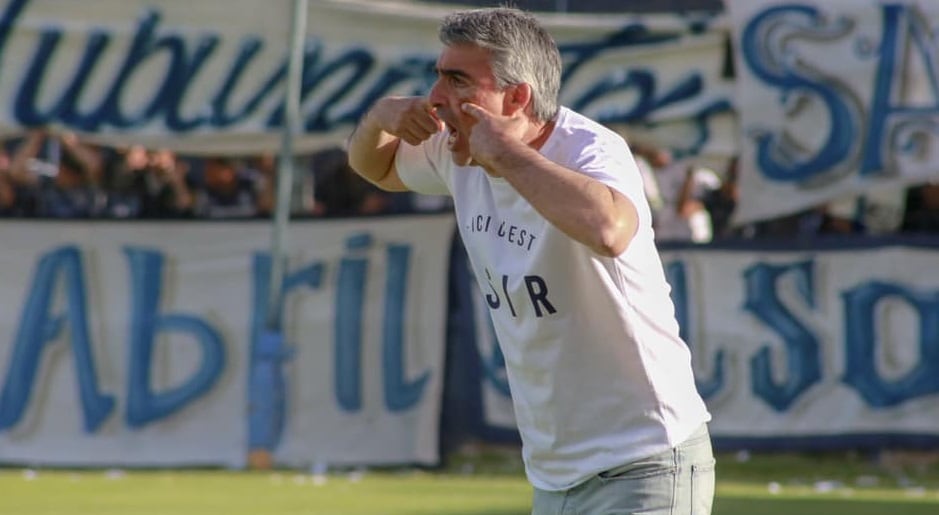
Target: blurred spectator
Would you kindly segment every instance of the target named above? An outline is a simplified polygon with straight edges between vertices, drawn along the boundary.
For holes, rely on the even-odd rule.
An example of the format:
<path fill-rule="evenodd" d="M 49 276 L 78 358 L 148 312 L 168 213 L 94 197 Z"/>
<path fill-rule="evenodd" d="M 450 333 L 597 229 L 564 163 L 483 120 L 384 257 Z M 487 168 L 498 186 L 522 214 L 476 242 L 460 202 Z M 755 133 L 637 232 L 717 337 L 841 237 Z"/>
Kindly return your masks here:
<path fill-rule="evenodd" d="M 195 198 L 189 175 L 191 167 L 189 163 L 179 158 L 174 152 L 167 149 L 160 149 L 149 153 L 148 163 L 141 214 L 145 218 L 171 218 L 191 216 L 194 210 Z"/>
<path fill-rule="evenodd" d="M 133 145 L 122 151 L 112 152 L 106 162 L 103 175 L 102 186 L 106 196 L 105 209 L 106 216 L 114 218 L 135 218 L 140 216 L 146 170 L 149 159 L 146 149 L 139 145 Z"/>
<path fill-rule="evenodd" d="M 395 206 L 391 209 L 395 212 L 407 212 L 434 213 L 450 211 L 453 209 L 452 197 L 445 195 L 436 195 L 422 194 L 414 192 L 406 192 L 405 206 Z M 393 204 L 397 202 L 397 197 L 393 202 Z"/>
<path fill-rule="evenodd" d="M 16 191 L 11 179 L 6 171 L 0 171 L 0 216 L 7 217 L 12 216 L 16 216 L 17 200 Z"/>
<path fill-rule="evenodd" d="M 878 235 L 895 234 L 899 231 L 903 222 L 906 200 L 906 188 L 892 185 L 872 188 L 861 195 L 852 195 L 836 199 L 825 205 L 825 218 L 821 230 L 822 234 L 857 234 Z"/>
<path fill-rule="evenodd" d="M 791 214 L 759 222 L 755 224 L 754 236 L 760 237 L 783 238 L 811 239 L 817 237 L 825 230 L 827 205 L 820 205 Z"/>
<path fill-rule="evenodd" d="M 939 234 L 939 182 L 932 182 L 909 188 L 907 195 L 907 203 L 901 230 L 908 233 L 930 233 Z"/>
<path fill-rule="evenodd" d="M 254 184 L 257 195 L 256 203 L 257 209 L 259 215 L 268 215 L 273 212 L 276 201 L 275 189 L 278 170 L 278 158 L 272 153 L 264 153 L 247 159 L 245 170 L 245 174 Z"/>
<path fill-rule="evenodd" d="M 714 190 L 720 188 L 721 181 L 718 175 L 711 169 L 701 166 L 689 159 L 675 160 L 672 153 L 666 149 L 643 143 L 630 143 L 643 175 L 644 186 L 653 216 L 653 226 L 657 240 L 676 241 L 692 241 L 698 243 L 711 241 L 713 234 L 711 217 L 704 203 L 705 198 Z"/>
<path fill-rule="evenodd" d="M 738 175 L 739 159 L 735 155 L 728 164 L 726 173 L 718 188 L 706 192 L 702 202 L 710 216 L 713 229 L 713 235 L 715 239 L 752 235 L 752 228 L 748 227 L 742 228 L 736 228 L 731 225 L 731 220 L 739 198 L 739 190 Z"/>
<path fill-rule="evenodd" d="M 342 148 L 332 147 L 319 152 L 312 156 L 311 165 L 314 176 L 314 216 L 341 217 L 382 214 L 388 212 L 391 206 L 391 194 L 376 187 L 356 174 L 348 164 L 348 156 Z"/>
<path fill-rule="evenodd" d="M 180 159 L 171 151 L 164 149 L 150 152 L 140 145 L 133 145 L 128 148 L 114 154 L 106 169 L 104 188 L 107 196 L 106 211 L 108 216 L 116 218 L 176 218 L 191 215 L 194 201 L 193 193 L 187 180 L 189 165 Z"/>
<path fill-rule="evenodd" d="M 22 216 L 15 184 L 10 176 L 10 167 L 11 163 L 9 154 L 4 147 L 0 147 L 0 217 Z"/>
<path fill-rule="evenodd" d="M 241 167 L 235 159 L 224 157 L 212 157 L 205 159 L 204 164 L 202 187 L 195 192 L 195 216 L 206 218 L 248 218 L 263 214 L 259 202 L 261 191 L 270 187 L 261 183 L 268 179 L 260 178 L 250 169 Z"/>
<path fill-rule="evenodd" d="M 103 210 L 104 196 L 99 186 L 103 168 L 102 158 L 98 149 L 80 142 L 73 133 L 53 135 L 44 130 L 34 130 L 29 132 L 16 151 L 10 166 L 10 177 L 15 185 L 21 187 L 19 191 L 29 195 L 35 203 L 35 215 L 43 217 L 66 218 L 81 218 L 99 216 Z"/>

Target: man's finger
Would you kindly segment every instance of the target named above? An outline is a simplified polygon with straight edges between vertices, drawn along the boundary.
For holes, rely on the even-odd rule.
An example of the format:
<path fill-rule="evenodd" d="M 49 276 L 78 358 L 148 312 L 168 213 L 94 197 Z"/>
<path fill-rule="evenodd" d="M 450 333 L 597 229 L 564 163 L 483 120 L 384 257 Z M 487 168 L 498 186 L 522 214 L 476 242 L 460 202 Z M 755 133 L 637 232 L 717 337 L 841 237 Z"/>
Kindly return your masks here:
<path fill-rule="evenodd" d="M 432 104 L 427 100 L 427 107 L 428 111 L 432 116 L 436 126 L 436 131 L 441 131 L 445 130 L 445 124 L 439 117 L 437 113 L 437 107 Z"/>
<path fill-rule="evenodd" d="M 418 145 L 432 136 L 435 133 L 431 131 L 426 131 L 418 127 L 413 127 L 406 130 L 401 134 L 401 138 L 412 145 Z"/>
<path fill-rule="evenodd" d="M 420 106 L 430 117 L 422 117 L 424 116 L 417 117 L 417 122 L 419 126 L 427 131 L 431 134 L 438 132 L 442 129 L 443 124 L 437 116 L 435 107 L 426 99 L 421 102 Z"/>
<path fill-rule="evenodd" d="M 461 104 L 461 109 L 466 113 L 470 115 L 477 120 L 482 120 L 488 117 L 489 113 L 483 108 L 477 105 L 468 102 Z"/>
<path fill-rule="evenodd" d="M 437 132 L 441 131 L 441 122 L 436 117 L 430 116 L 419 116 L 415 121 L 420 129 L 427 132 L 428 136 Z"/>
<path fill-rule="evenodd" d="M 400 136 L 400 138 L 409 144 L 413 146 L 417 146 L 418 145 L 427 138 L 414 133 L 412 130 L 405 130 Z"/>

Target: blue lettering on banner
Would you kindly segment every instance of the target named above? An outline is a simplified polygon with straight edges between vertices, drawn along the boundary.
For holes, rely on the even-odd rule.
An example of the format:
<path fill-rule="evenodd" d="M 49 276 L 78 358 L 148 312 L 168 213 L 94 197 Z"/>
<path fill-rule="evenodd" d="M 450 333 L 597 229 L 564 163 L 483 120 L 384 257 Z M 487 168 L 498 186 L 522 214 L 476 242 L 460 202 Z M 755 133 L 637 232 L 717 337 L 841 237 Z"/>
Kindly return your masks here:
<path fill-rule="evenodd" d="M 885 408 L 898 405 L 916 397 L 939 393 L 939 291 L 926 292 L 917 291 L 894 284 L 872 281 L 858 286 L 843 293 L 846 336 L 846 366 L 843 381 L 857 390 L 870 407 Z M 875 361 L 875 340 L 878 335 L 876 309 L 878 304 L 887 299 L 896 299 L 904 301 L 914 308 L 919 317 L 919 358 L 916 366 L 904 376 L 892 381 L 887 381 L 878 373 Z M 896 342 L 883 342 L 888 345 Z"/>
<path fill-rule="evenodd" d="M 694 334 L 692 319 L 690 313 L 691 308 L 690 304 L 685 264 L 679 261 L 666 264 L 665 270 L 668 281 L 671 286 L 671 298 L 674 305 L 676 318 L 679 325 L 681 339 L 686 343 L 694 355 L 696 350 L 692 334 Z M 711 398 L 724 388 L 725 382 L 724 364 L 725 360 L 725 353 L 723 349 L 717 351 L 714 357 L 714 370 L 711 378 L 704 380 L 699 379 L 696 372 L 695 382 L 699 394 L 706 400 Z"/>
<path fill-rule="evenodd" d="M 29 402 L 36 380 L 42 353 L 60 336 L 67 324 L 74 358 L 85 431 L 94 433 L 109 416 L 115 405 L 114 397 L 102 392 L 98 385 L 88 323 L 87 298 L 81 255 L 77 247 L 67 246 L 50 252 L 40 259 L 21 318 L 0 399 L 0 430 L 10 429 L 20 421 Z M 67 303 L 65 314 L 55 314 L 51 312 L 55 290 L 59 282 L 63 283 Z"/>
<path fill-rule="evenodd" d="M 129 336 L 129 361 L 126 421 L 130 427 L 138 427 L 169 416 L 208 391 L 217 379 L 224 365 L 224 344 L 218 333 L 203 321 L 191 316 L 176 314 L 158 314 L 163 258 L 158 253 L 128 248 L 126 252 L 131 272 L 131 314 Z M 40 261 L 29 299 L 26 304 L 0 402 L 0 429 L 8 429 L 19 422 L 33 389 L 41 353 L 48 343 L 59 336 L 67 322 L 74 352 L 86 432 L 95 432 L 108 417 L 114 406 L 114 398 L 99 391 L 88 326 L 87 297 L 80 251 L 74 247 L 65 247 L 43 257 Z M 193 334 L 202 348 L 204 359 L 198 371 L 185 383 L 173 389 L 158 393 L 152 391 L 150 383 L 153 346 L 156 334 L 162 331 L 178 331 Z M 60 278 L 65 284 L 68 314 L 54 317 L 49 313 L 54 289 Z"/>
<path fill-rule="evenodd" d="M 878 56 L 865 55 L 865 44 L 855 45 L 860 58 L 876 57 L 878 66 L 871 100 L 856 98 L 847 85 L 826 73 L 823 68 L 810 66 L 810 60 L 797 58 L 789 42 L 801 40 L 828 42 L 847 39 L 855 25 L 850 19 L 829 17 L 813 6 L 798 4 L 773 6 L 754 16 L 743 28 L 740 45 L 743 61 L 758 80 L 781 91 L 780 104 L 788 104 L 797 95 L 811 96 L 821 101 L 827 111 L 829 123 L 828 135 L 812 155 L 789 135 L 768 129 L 753 130 L 758 170 L 768 179 L 781 182 L 797 182 L 806 187 L 827 184 L 823 177 L 833 177 L 857 168 L 860 176 L 881 176 L 896 173 L 895 156 L 903 154 L 921 156 L 924 136 L 939 134 L 939 66 L 935 57 L 939 51 L 939 40 L 929 25 L 929 19 L 916 4 L 882 4 L 882 32 Z M 934 101 L 929 105 L 903 105 L 899 91 L 914 55 L 921 58 Z"/>
<path fill-rule="evenodd" d="M 335 350 L 335 388 L 337 401 L 341 409 L 350 412 L 356 412 L 362 410 L 362 382 L 363 310 L 369 265 L 367 253 L 374 245 L 372 234 L 364 233 L 350 236 L 346 241 L 347 254 L 340 262 L 336 289 Z M 385 288 L 385 303 L 382 350 L 384 397 L 386 407 L 393 412 L 405 411 L 416 405 L 423 396 L 431 372 L 427 369 L 415 379 L 410 381 L 405 378 L 405 356 L 404 321 L 407 291 L 407 272 L 410 267 L 410 246 L 393 244 L 387 247 L 388 273 Z"/>
<path fill-rule="evenodd" d="M 279 445 L 286 422 L 287 404 L 287 388 L 284 366 L 293 356 L 293 348 L 285 343 L 282 332 L 284 320 L 277 320 L 277 330 L 267 330 L 265 316 L 269 312 L 270 280 L 272 260 L 269 254 L 255 254 L 253 267 L 254 287 L 253 291 L 250 364 L 248 372 L 248 441 L 250 449 L 264 449 L 272 451 Z M 315 262 L 284 275 L 282 292 L 284 296 L 302 287 L 316 290 L 321 289 L 325 266 L 322 262 Z M 319 347 L 318 342 L 314 341 L 314 346 Z M 282 318 L 283 311 L 279 310 Z"/>
<path fill-rule="evenodd" d="M 186 134 L 197 130 L 230 128 L 252 117 L 259 117 L 269 130 L 283 125 L 283 103 L 270 97 L 284 94 L 280 86 L 286 79 L 286 56 L 260 70 L 261 55 L 268 42 L 255 36 L 245 36 L 239 43 L 230 63 L 221 66 L 217 61 L 229 53 L 218 51 L 226 42 L 220 34 L 206 32 L 192 37 L 162 28 L 163 13 L 158 9 L 148 9 L 138 18 L 117 70 L 104 70 L 105 56 L 115 53 L 116 31 L 98 28 L 86 32 L 83 51 L 70 78 L 53 88 L 47 83 L 59 48 L 67 42 L 77 44 L 69 29 L 47 23 L 38 29 L 38 43 L 10 102 L 16 121 L 25 126 L 62 125 L 89 133 L 138 129 L 158 121 L 171 133 Z M 306 117 L 302 124 L 308 133 L 325 133 L 356 122 L 377 99 L 388 94 L 426 94 L 434 80 L 434 54 L 404 54 L 390 61 L 380 60 L 374 49 L 357 47 L 336 49 L 327 55 L 325 43 L 312 37 L 306 44 L 302 77 L 301 96 Z M 573 108 L 591 112 L 602 123 L 649 122 L 657 111 L 700 98 L 705 87 L 702 72 L 693 73 L 674 84 L 662 84 L 651 69 L 629 69 L 591 77 L 580 92 L 571 92 Z M 676 41 L 679 33 L 652 33 L 642 25 L 632 24 L 594 41 L 566 43 L 559 47 L 566 65 L 562 83 L 584 83 L 579 71 L 608 51 Z M 11 0 L 0 17 L 0 61 L 7 42 L 30 0 Z M 706 141 L 708 117 L 731 109 L 728 99 L 718 99 L 688 117 L 698 128 L 698 147 Z M 165 62 L 161 76 L 145 91 L 136 85 L 135 95 L 127 95 L 132 80 L 142 68 Z M 190 98 L 194 83 L 206 80 L 202 72 L 213 66 L 224 70 L 205 99 Z M 599 102 L 627 91 L 636 94 L 635 105 L 609 110 L 599 109 Z M 249 73 L 261 78 L 252 86 L 244 81 Z M 50 91 L 62 92 L 54 100 L 45 97 Z M 90 90 L 103 83 L 103 95 Z M 243 99 L 240 106 L 231 105 L 235 97 Z M 5 70 L 8 75 L 19 71 Z"/>
<path fill-rule="evenodd" d="M 6 8 L 0 16 L 0 57 L 4 54 L 6 49 L 6 45 L 15 27 L 16 21 L 22 13 L 29 0 L 10 0 Z"/>
<path fill-rule="evenodd" d="M 405 378 L 405 363 L 404 326 L 409 264 L 411 248 L 406 245 L 392 245 L 387 249 L 388 261 L 388 269 L 385 294 L 386 298 L 383 328 L 383 360 L 385 404 L 389 411 L 396 412 L 405 411 L 416 405 L 422 396 L 426 385 L 430 377 L 430 370 L 426 371 L 416 379 L 409 381 Z"/>
<path fill-rule="evenodd" d="M 766 33 L 793 21 L 794 15 L 807 19 L 806 24 L 820 34 L 831 32 L 819 10 L 808 5 L 784 5 L 767 9 L 753 18 L 743 30 L 741 45 L 743 60 L 758 79 L 782 91 L 781 103 L 787 103 L 790 95 L 807 93 L 818 97 L 827 109 L 831 126 L 827 139 L 815 155 L 806 159 L 798 159 L 800 152 L 792 141 L 783 135 L 764 132 L 755 135 L 758 167 L 766 177 L 773 180 L 801 182 L 833 169 L 848 157 L 857 140 L 860 131 L 857 109 L 845 99 L 847 88 L 832 78 L 818 79 L 820 73 L 804 64 L 791 65 L 785 57 L 784 50 L 767 46 L 773 40 Z M 812 29 L 799 26 L 797 30 L 804 32 Z M 849 27 L 839 27 L 843 32 Z"/>
<path fill-rule="evenodd" d="M 599 122 L 605 124 L 648 122 L 653 119 L 656 112 L 700 97 L 704 93 L 705 83 L 701 73 L 693 73 L 673 85 L 662 85 L 654 70 L 635 67 L 623 70 L 613 70 L 604 76 L 599 76 L 580 93 L 572 98 L 570 105 L 575 111 L 592 112 L 598 103 L 613 95 L 633 93 L 636 101 L 633 105 L 601 110 L 594 115 Z M 657 45 L 678 40 L 679 35 L 675 33 L 652 33 L 642 24 L 631 24 L 618 31 L 597 41 L 581 43 L 561 44 L 559 49 L 565 61 L 565 68 L 562 77 L 562 88 L 588 62 L 601 56 L 604 52 L 624 48 L 635 48 L 646 45 Z M 707 122 L 711 116 L 732 111 L 732 107 L 726 99 L 720 99 L 702 107 L 694 114 L 689 117 L 695 124 L 699 136 L 689 149 L 680 149 L 679 154 L 694 154 L 706 143 L 708 132 Z"/>
<path fill-rule="evenodd" d="M 861 175 L 885 175 L 893 172 L 891 163 L 885 163 L 885 150 L 892 151 L 895 145 L 902 151 L 917 153 L 917 134 L 939 133 L 939 49 L 939 33 L 934 34 L 929 26 L 929 20 L 916 5 L 887 4 L 883 6 L 883 24 L 879 62 L 872 102 L 863 162 L 861 168 Z M 933 104 L 924 108 L 896 104 L 894 100 L 902 97 L 897 92 L 907 74 L 903 67 L 909 62 L 908 53 L 915 52 L 922 60 L 932 94 Z"/>
<path fill-rule="evenodd" d="M 219 43 L 219 37 L 209 37 L 201 40 L 190 59 L 185 40 L 179 36 L 155 36 L 161 16 L 158 12 L 150 11 L 140 23 L 124 61 L 102 102 L 95 110 L 84 114 L 78 112 L 78 106 L 91 73 L 111 41 L 111 35 L 100 32 L 92 32 L 75 76 L 63 93 L 56 106 L 46 113 L 38 113 L 36 95 L 45 89 L 42 84 L 55 49 L 64 34 L 61 29 L 49 28 L 42 31 L 39 47 L 18 93 L 15 105 L 15 117 L 25 125 L 41 125 L 57 119 L 83 131 L 96 132 L 104 125 L 124 129 L 143 126 L 158 115 L 164 115 L 167 128 L 177 132 L 182 132 L 204 125 L 207 117 L 203 116 L 183 121 L 179 110 L 191 83 Z M 169 62 L 164 79 L 146 106 L 138 113 L 131 115 L 121 112 L 121 105 L 128 82 L 139 68 L 160 53 L 168 54 Z"/>
<path fill-rule="evenodd" d="M 209 391 L 220 377 L 225 365 L 225 345 L 221 334 L 205 321 L 193 316 L 175 313 L 164 314 L 158 313 L 162 293 L 164 257 L 158 252 L 129 247 L 124 249 L 130 267 L 131 305 L 129 340 L 130 348 L 126 420 L 129 427 L 136 428 L 170 416 Z M 161 332 L 178 332 L 193 335 L 202 352 L 202 359 L 199 368 L 187 381 L 177 387 L 160 392 L 153 392 L 151 383 L 152 359 L 157 335 Z"/>
<path fill-rule="evenodd" d="M 754 393 L 777 411 L 786 411 L 797 398 L 813 385 L 821 380 L 820 347 L 818 340 L 791 312 L 778 297 L 778 282 L 784 277 L 791 274 L 797 289 L 808 306 L 814 309 L 814 286 L 813 261 L 781 266 L 760 263 L 745 270 L 746 298 L 744 308 L 780 336 L 786 348 L 786 377 L 781 384 L 773 378 L 771 352 L 769 347 L 762 348 L 751 360 L 752 385 Z"/>
<path fill-rule="evenodd" d="M 240 44 L 238 53 L 218 91 L 211 101 L 209 126 L 221 128 L 231 126 L 248 117 L 255 112 L 265 98 L 286 76 L 286 64 L 276 69 L 259 90 L 246 100 L 234 114 L 230 113 L 231 108 L 229 103 L 236 90 L 250 63 L 263 50 L 263 42 L 258 38 L 250 37 Z"/>
<path fill-rule="evenodd" d="M 351 253 L 341 259 L 336 291 L 335 340 L 335 388 L 337 401 L 342 409 L 348 411 L 359 411 L 362 406 L 362 332 L 368 262 L 365 252 L 373 243 L 370 235 L 364 234 L 350 237 L 346 242 L 346 249 Z"/>
<path fill-rule="evenodd" d="M 226 346 L 221 334 L 206 321 L 188 314 L 160 313 L 165 257 L 157 251 L 136 247 L 124 248 L 129 272 L 129 299 L 126 426 L 136 428 L 167 418 L 208 393 L 218 381 L 226 365 Z M 67 334 L 73 351 L 85 430 L 93 434 L 108 418 L 115 407 L 115 398 L 99 389 L 90 331 L 82 257 L 78 247 L 68 246 L 46 254 L 39 261 L 12 348 L 0 394 L 0 431 L 12 428 L 21 422 L 41 374 L 41 357 L 51 343 Z M 263 315 L 268 311 L 270 256 L 256 254 L 253 267 L 254 285 L 250 331 L 252 346 L 249 375 L 249 442 L 253 448 L 277 448 L 284 425 L 286 390 L 283 367 L 294 351 L 281 341 L 268 338 Z M 374 246 L 372 235 L 365 233 L 352 235 L 345 241 L 348 252 L 339 263 L 336 292 L 335 348 L 336 398 L 342 410 L 361 411 L 363 306 L 369 262 L 365 252 Z M 432 371 L 420 370 L 412 377 L 407 374 L 407 325 L 405 321 L 412 248 L 408 245 L 390 244 L 386 247 L 387 277 L 385 285 L 382 351 L 383 395 L 388 411 L 403 412 L 422 402 Z M 199 347 L 202 357 L 195 372 L 178 386 L 156 391 L 151 383 L 154 352 L 161 333 L 188 333 Z M 312 262 L 285 275 L 283 295 L 307 288 L 321 290 L 326 269 L 325 262 Z M 61 314 L 53 312 L 56 292 L 62 289 L 65 301 Z"/>

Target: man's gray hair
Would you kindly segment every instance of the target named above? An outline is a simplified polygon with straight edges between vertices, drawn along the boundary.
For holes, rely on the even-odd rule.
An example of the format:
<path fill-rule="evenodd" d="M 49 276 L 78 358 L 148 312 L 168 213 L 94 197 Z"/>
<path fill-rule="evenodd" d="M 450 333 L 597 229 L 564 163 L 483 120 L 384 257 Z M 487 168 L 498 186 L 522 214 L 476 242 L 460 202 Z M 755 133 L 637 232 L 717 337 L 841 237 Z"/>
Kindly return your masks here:
<path fill-rule="evenodd" d="M 504 7 L 497 8 L 468 10 L 451 14 L 445 17 L 439 32 L 439 39 L 446 46 L 470 44 L 489 50 L 491 54 L 491 65 L 498 87 L 526 83 L 532 87 L 533 116 L 540 121 L 549 121 L 557 114 L 561 71 L 561 57 L 555 41 L 535 17 L 518 9 Z"/>

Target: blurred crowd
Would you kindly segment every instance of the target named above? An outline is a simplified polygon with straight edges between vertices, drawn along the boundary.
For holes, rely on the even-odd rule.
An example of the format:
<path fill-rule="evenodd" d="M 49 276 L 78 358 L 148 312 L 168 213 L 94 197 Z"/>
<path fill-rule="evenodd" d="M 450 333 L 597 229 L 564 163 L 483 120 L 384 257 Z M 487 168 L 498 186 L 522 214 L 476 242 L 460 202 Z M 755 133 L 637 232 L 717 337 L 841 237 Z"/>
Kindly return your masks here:
<path fill-rule="evenodd" d="M 275 181 L 279 160 L 272 154 L 236 158 L 224 156 L 181 156 L 167 149 L 149 149 L 136 145 L 120 148 L 106 148 L 81 141 L 72 133 L 53 133 L 43 130 L 35 130 L 0 145 L 0 216 L 30 218 L 157 219 L 244 219 L 270 216 L 275 204 Z M 348 165 L 345 152 L 337 146 L 295 159 L 295 181 L 290 211 L 294 217 L 340 217 L 378 215 L 448 209 L 447 200 L 404 193 L 386 193 L 358 177 Z"/>
<path fill-rule="evenodd" d="M 275 205 L 275 179 L 279 163 L 274 155 L 265 155 L 235 158 L 223 156 L 180 156 L 167 149 L 148 149 L 138 145 L 115 149 L 100 147 L 80 140 L 73 134 L 35 130 L 0 145 L 0 217 L 128 219 L 228 219 L 269 217 Z M 732 225 L 732 215 L 739 199 L 737 159 L 720 167 L 706 166 L 691 158 L 678 158 L 666 148 L 627 138 L 640 167 L 657 237 L 661 241 L 688 241 L 701 243 L 730 238 L 806 238 L 834 234 L 885 235 L 907 233 L 939 233 L 939 181 L 905 188 L 887 188 L 856 197 L 840 199 L 786 217 L 742 225 Z M 448 198 L 381 191 L 352 172 L 343 148 L 335 146 L 298 159 L 290 211 L 294 217 L 346 217 L 446 211 L 452 208 Z"/>
<path fill-rule="evenodd" d="M 642 173 L 646 196 L 652 210 L 656 239 L 663 241 L 687 241 L 702 243 L 731 238 L 777 238 L 802 239 L 833 235 L 852 234 L 874 236 L 923 233 L 939 235 L 939 181 L 909 187 L 892 186 L 870 191 L 863 195 L 840 198 L 784 217 L 739 225 L 733 224 L 732 216 L 739 200 L 739 161 L 733 157 L 722 169 L 706 166 L 692 158 L 677 159 L 670 150 L 644 142 L 630 141 L 630 145 Z"/>

